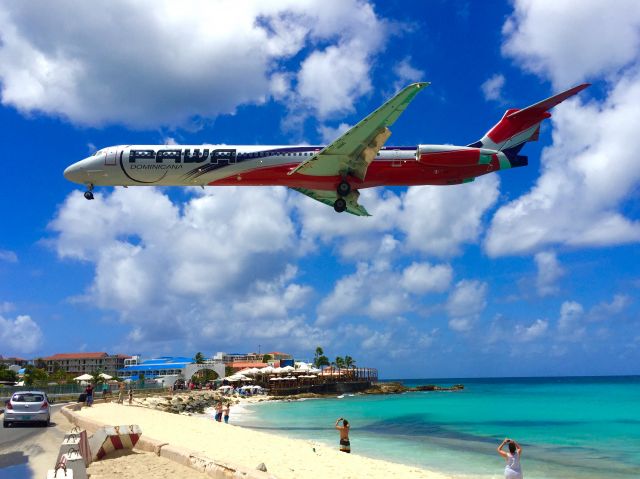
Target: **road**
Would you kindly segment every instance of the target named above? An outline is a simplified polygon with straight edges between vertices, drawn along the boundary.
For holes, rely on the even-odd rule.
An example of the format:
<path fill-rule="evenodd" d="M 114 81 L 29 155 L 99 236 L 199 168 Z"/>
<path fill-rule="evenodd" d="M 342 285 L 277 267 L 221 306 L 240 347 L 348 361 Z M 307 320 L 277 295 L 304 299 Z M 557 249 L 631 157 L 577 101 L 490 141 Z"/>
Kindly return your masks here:
<path fill-rule="evenodd" d="M 53 468 L 59 446 L 62 441 L 65 432 L 70 425 L 59 411 L 63 404 L 56 404 L 51 406 L 52 418 L 52 425 L 47 428 L 41 426 L 27 425 L 19 425 L 8 428 L 0 427 L 0 479 L 27 479 L 45 477 L 46 469 Z"/>

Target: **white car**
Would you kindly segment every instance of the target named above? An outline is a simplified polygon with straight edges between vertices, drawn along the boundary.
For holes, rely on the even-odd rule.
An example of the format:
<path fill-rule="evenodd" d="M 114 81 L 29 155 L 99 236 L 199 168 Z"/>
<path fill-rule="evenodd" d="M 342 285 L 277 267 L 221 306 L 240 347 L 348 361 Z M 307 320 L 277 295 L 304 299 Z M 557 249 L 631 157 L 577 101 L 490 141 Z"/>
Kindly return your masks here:
<path fill-rule="evenodd" d="M 30 422 L 39 423 L 47 427 L 50 423 L 50 407 L 47 395 L 41 391 L 18 391 L 13 393 L 5 408 L 3 420 L 3 426 L 7 428 L 16 423 L 21 422 Z"/>

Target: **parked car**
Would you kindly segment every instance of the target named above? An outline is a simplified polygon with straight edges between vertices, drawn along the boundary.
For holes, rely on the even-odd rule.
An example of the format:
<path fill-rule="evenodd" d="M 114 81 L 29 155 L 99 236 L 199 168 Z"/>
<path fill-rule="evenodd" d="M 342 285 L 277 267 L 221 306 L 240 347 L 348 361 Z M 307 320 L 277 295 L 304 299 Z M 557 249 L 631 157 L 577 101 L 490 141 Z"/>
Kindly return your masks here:
<path fill-rule="evenodd" d="M 6 405 L 3 420 L 3 426 L 6 428 L 18 422 L 35 422 L 47 427 L 50 423 L 50 413 L 49 400 L 45 392 L 39 391 L 19 391 L 13 393 Z"/>

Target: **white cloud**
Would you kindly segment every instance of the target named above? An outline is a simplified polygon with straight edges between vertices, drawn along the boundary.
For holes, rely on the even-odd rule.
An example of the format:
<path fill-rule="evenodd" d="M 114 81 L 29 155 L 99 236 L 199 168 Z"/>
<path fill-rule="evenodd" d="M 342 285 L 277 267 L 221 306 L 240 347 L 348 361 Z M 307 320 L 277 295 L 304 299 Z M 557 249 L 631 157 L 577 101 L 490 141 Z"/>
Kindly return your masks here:
<path fill-rule="evenodd" d="M 456 186 L 429 186 L 409 187 L 406 192 L 399 195 L 384 189 L 365 189 L 360 191 L 361 195 L 359 200 L 373 216 L 355 218 L 351 215 L 336 216 L 330 208 L 306 197 L 293 197 L 301 219 L 303 240 L 312 248 L 318 240 L 328 243 L 335 241 L 342 257 L 351 261 L 367 259 L 381 250 L 383 241 L 388 241 L 390 237 L 398 241 L 396 251 L 414 251 L 437 257 L 450 257 L 460 253 L 464 243 L 476 243 L 483 229 L 482 217 L 498 198 L 499 178 L 495 175 L 488 175 L 477 179 L 474 183 Z"/>
<path fill-rule="evenodd" d="M 452 330 L 460 332 L 466 332 L 472 329 L 480 314 L 486 308 L 486 296 L 488 291 L 488 287 L 487 283 L 475 280 L 461 280 L 456 284 L 447 301 L 446 310 L 450 318 L 449 322 L 449 326 Z"/>
<path fill-rule="evenodd" d="M 515 329 L 513 339 L 514 337 L 517 341 L 528 342 L 534 341 L 544 336 L 548 329 L 548 321 L 546 320 L 537 319 L 531 324 L 527 326 L 518 325 Z"/>
<path fill-rule="evenodd" d="M 318 325 L 330 324 L 340 317 L 366 316 L 387 321 L 396 319 L 399 315 L 413 310 L 420 304 L 419 300 L 421 296 L 431 293 L 440 293 L 448 290 L 453 272 L 448 264 L 435 265 L 415 262 L 403 270 L 394 267 L 390 261 L 379 257 L 376 261 L 369 263 L 358 263 L 356 271 L 339 279 L 330 294 L 325 297 L 318 306 Z"/>
<path fill-rule="evenodd" d="M 564 104 L 554 110 L 553 125 L 553 145 L 545 149 L 542 156 L 543 169 L 542 174 L 531 191 L 500 208 L 493 219 L 484 245 L 491 256 L 532 252 L 551 245 L 564 245 L 577 247 L 613 245 L 640 241 L 640 222 L 623 216 L 621 205 L 633 192 L 640 181 L 640 157 L 635 153 L 640 147 L 640 137 L 635 126 L 640 124 L 640 73 L 618 82 L 603 104 L 590 103 L 584 106 L 577 102 Z"/>
<path fill-rule="evenodd" d="M 140 2 L 117 0 L 98 6 L 64 0 L 55 4 L 44 1 L 25 2 L 11 1 L 0 5 L 0 21 L 3 26 L 0 47 L 0 79 L 2 83 L 2 103 L 26 113 L 37 112 L 62 117 L 81 125 L 120 123 L 136 127 L 185 126 L 194 120 L 234 112 L 239 105 L 264 103 L 270 96 L 289 103 L 293 100 L 323 117 L 352 111 L 354 101 L 371 90 L 370 70 L 372 58 L 385 43 L 383 23 L 365 0 L 332 0 L 263 2 L 256 0 L 239 3 L 229 0 L 208 1 L 195 0 L 185 9 L 168 0 Z M 297 55 L 303 56 L 298 71 L 283 71 L 284 63 Z M 298 84 L 289 83 L 295 76 Z"/>
<path fill-rule="evenodd" d="M 394 84 L 394 90 L 398 91 L 407 86 L 408 84 L 425 80 L 425 72 L 412 66 L 410 58 L 405 58 L 393 67 L 393 71 L 397 79 Z"/>
<path fill-rule="evenodd" d="M 214 188 L 193 197 L 183 204 L 176 204 L 155 188 L 118 189 L 109 195 L 97 194 L 95 201 L 87 202 L 78 191 L 69 196 L 49 226 L 57 235 L 51 242 L 60 257 L 87 261 L 95 265 L 95 275 L 83 299 L 100 308 L 116 310 L 132 328 L 129 340 L 142 342 L 184 339 L 205 346 L 214 338 L 221 341 L 266 337 L 284 341 L 302 335 L 311 335 L 313 330 L 298 313 L 310 298 L 311 288 L 296 281 L 297 271 L 291 264 L 298 240 L 287 207 L 287 191 L 282 188 Z M 148 327 L 159 323 L 170 324 L 168 328 Z"/>
<path fill-rule="evenodd" d="M 541 252 L 536 254 L 534 258 L 537 268 L 537 272 L 536 285 L 539 296 L 547 296 L 553 294 L 558 291 L 557 284 L 557 280 L 565 273 L 557 260 L 556 254 L 552 252 Z"/>
<path fill-rule="evenodd" d="M 481 86 L 482 91 L 486 100 L 489 101 L 494 101 L 503 102 L 502 90 L 504 86 L 505 82 L 505 77 L 501 74 L 495 74 L 484 82 Z"/>
<path fill-rule="evenodd" d="M 632 301 L 629 296 L 621 294 L 616 294 L 610 303 L 605 302 L 599 303 L 590 310 L 587 318 L 592 321 L 600 321 L 609 320 L 623 312 L 631 303 Z"/>
<path fill-rule="evenodd" d="M 28 315 L 19 315 L 14 319 L 6 318 L 0 315 L 0 342 L 3 346 L 3 353 L 7 354 L 28 354 L 37 350 L 43 342 L 43 336 L 40 326 Z"/>
<path fill-rule="evenodd" d="M 442 187 L 435 186 L 427 187 L 410 187 L 403 199 L 403 209 L 398 218 L 399 227 L 406 235 L 407 246 L 411 249 L 436 256 L 445 257 L 460 254 L 462 244 L 476 242 L 482 230 L 482 218 L 485 213 L 496 201 L 498 197 L 499 179 L 498 175 L 487 175 L 477 179 L 473 184 Z"/>
<path fill-rule="evenodd" d="M 18 262 L 18 258 L 17 254 L 13 251 L 9 250 L 1 250 L 0 248 L 0 261 L 2 261 L 12 263 L 16 263 Z"/>
<path fill-rule="evenodd" d="M 560 339 L 576 341 L 580 340 L 585 335 L 586 329 L 582 322 L 584 315 L 584 309 L 582 305 L 574 301 L 566 301 L 561 305 L 560 316 L 558 323 L 558 331 L 560 334 Z"/>
<path fill-rule="evenodd" d="M 444 292 L 449 288 L 453 275 L 453 271 L 450 265 L 446 264 L 438 265 L 432 265 L 428 263 L 418 263 L 414 262 L 409 267 L 405 268 L 402 274 L 401 284 L 407 290 L 416 294 L 424 294 L 430 292 Z"/>
<path fill-rule="evenodd" d="M 485 246 L 491 256 L 535 252 L 550 245 L 564 245 L 576 247 L 613 245 L 640 241 L 640 222 L 625 216 L 621 206 L 632 195 L 640 181 L 640 159 L 635 152 L 640 148 L 640 140 L 636 125 L 640 124 L 640 27 L 640 10 L 633 0 L 618 2 L 614 8 L 596 0 L 575 3 L 567 2 L 522 0 L 515 3 L 515 12 L 505 24 L 503 53 L 514 58 L 526 68 L 552 80 L 558 88 L 590 78 L 603 78 L 608 82 L 606 98 L 601 102 L 584 103 L 588 91 L 575 100 L 568 101 L 553 110 L 553 145 L 545 149 L 542 156 L 542 174 L 531 191 L 500 208 L 493 219 Z"/>
<path fill-rule="evenodd" d="M 516 0 L 515 11 L 502 28 L 506 40 L 503 46 L 503 53 L 514 58 L 528 70 L 552 79 L 557 86 L 562 87 L 590 78 L 613 73 L 630 63 L 637 62 L 640 43 L 640 11 L 635 0 L 618 0 L 614 6 L 598 0 L 585 0 L 569 2 L 559 2 L 552 0 Z"/>
<path fill-rule="evenodd" d="M 336 127 L 331 127 L 324 125 L 319 126 L 318 130 L 321 136 L 321 140 L 324 144 L 328 144 L 334 141 L 353 126 L 346 123 L 341 123 Z"/>

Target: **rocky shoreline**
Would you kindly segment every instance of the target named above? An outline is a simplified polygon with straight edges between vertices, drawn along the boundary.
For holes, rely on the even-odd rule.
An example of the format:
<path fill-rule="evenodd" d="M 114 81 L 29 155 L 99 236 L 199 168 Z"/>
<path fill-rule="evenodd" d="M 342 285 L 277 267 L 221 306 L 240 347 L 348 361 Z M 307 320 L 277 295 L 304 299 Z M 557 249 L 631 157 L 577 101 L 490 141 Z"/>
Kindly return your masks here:
<path fill-rule="evenodd" d="M 459 391 L 464 389 L 464 385 L 460 384 L 456 384 L 450 387 L 444 387 L 432 384 L 413 387 L 408 387 L 399 382 L 389 382 L 385 383 L 378 383 L 373 385 L 362 393 L 365 394 L 398 394 L 408 392 L 433 391 Z"/>
<path fill-rule="evenodd" d="M 192 391 L 181 393 L 176 393 L 170 396 L 153 396 L 135 400 L 135 405 L 171 413 L 188 415 L 195 414 L 203 414 L 207 408 L 213 407 L 218 402 L 237 404 L 244 401 L 253 402 L 259 402 L 275 400 L 284 401 L 294 401 L 303 399 L 335 397 L 335 393 L 331 394 L 304 393 L 288 396 L 254 396 L 247 400 L 227 396 L 215 391 Z M 408 387 L 399 382 L 389 382 L 385 383 L 376 383 L 369 388 L 357 394 L 374 395 L 399 394 L 409 392 L 432 391 L 459 391 L 464 389 L 463 384 L 457 384 L 450 387 L 443 387 L 431 384 L 414 387 Z"/>

